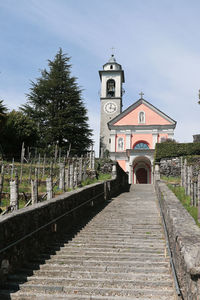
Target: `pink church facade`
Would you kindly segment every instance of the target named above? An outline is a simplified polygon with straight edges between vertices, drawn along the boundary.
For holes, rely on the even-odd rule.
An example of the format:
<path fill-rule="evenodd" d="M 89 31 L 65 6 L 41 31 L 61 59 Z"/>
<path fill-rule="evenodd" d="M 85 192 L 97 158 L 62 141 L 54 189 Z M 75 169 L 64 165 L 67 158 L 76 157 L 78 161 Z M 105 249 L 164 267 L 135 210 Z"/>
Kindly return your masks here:
<path fill-rule="evenodd" d="M 129 183 L 153 183 L 153 165 L 155 145 L 166 139 L 173 139 L 174 131 L 177 122 L 175 121 L 148 102 L 141 97 L 140 99 L 114 118 L 107 124 L 110 131 L 110 156 L 112 160 L 116 160 L 119 164 L 129 176 Z"/>

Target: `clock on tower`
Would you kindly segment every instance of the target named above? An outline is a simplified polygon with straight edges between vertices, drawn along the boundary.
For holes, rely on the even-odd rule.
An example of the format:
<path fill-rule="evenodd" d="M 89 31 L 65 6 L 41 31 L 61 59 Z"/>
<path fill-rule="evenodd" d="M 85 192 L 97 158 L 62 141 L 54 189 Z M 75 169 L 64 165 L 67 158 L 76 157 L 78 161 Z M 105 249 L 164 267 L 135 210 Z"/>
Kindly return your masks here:
<path fill-rule="evenodd" d="M 100 148 L 99 157 L 103 157 L 106 150 L 110 151 L 110 133 L 107 124 L 112 119 L 122 112 L 122 98 L 123 92 L 122 85 L 124 82 L 124 72 L 122 69 L 121 65 L 117 63 L 115 58 L 113 54 L 112 54 L 108 62 L 103 65 L 103 70 L 99 71 L 100 78 L 101 82 L 101 94 L 100 98 L 101 104 L 100 132 Z"/>

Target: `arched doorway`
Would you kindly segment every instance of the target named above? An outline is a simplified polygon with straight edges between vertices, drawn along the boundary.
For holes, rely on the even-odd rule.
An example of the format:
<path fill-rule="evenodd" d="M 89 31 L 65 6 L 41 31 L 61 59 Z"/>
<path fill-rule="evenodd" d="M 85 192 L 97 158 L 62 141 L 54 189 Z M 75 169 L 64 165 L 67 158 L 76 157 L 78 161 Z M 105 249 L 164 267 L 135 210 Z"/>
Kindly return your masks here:
<path fill-rule="evenodd" d="M 150 160 L 146 157 L 136 157 L 134 161 L 133 162 L 133 184 L 147 184 L 151 183 L 151 164 Z"/>
<path fill-rule="evenodd" d="M 136 183 L 139 184 L 147 184 L 147 170 L 144 168 L 139 168 L 138 170 L 137 168 L 136 175 Z"/>

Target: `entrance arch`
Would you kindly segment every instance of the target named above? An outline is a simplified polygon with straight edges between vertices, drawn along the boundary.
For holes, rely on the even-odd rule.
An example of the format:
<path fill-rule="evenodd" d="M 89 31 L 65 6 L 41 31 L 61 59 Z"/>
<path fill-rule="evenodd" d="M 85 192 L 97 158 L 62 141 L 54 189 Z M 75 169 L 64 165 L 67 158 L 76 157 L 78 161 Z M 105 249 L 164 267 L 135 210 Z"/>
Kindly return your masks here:
<path fill-rule="evenodd" d="M 151 184 L 151 163 L 149 159 L 145 157 L 137 157 L 133 162 L 133 184 Z"/>

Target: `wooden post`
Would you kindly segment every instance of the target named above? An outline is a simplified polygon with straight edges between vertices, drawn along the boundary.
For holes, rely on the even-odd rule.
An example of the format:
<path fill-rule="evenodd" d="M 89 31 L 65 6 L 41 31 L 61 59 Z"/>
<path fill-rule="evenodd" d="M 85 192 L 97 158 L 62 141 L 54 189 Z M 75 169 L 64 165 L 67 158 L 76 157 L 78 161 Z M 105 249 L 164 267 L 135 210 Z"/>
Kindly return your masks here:
<path fill-rule="evenodd" d="M 77 160 L 75 160 L 74 167 L 74 186 L 76 189 L 77 185 L 78 177 L 78 173 Z"/>
<path fill-rule="evenodd" d="M 95 171 L 95 152 L 93 149 L 92 154 L 92 167 L 91 165 L 93 171 L 94 169 Z"/>
<path fill-rule="evenodd" d="M 4 165 L 1 166 L 0 182 L 0 204 L 1 202 L 2 194 L 3 190 L 4 176 Z"/>
<path fill-rule="evenodd" d="M 183 157 L 180 158 L 181 170 L 181 185 L 183 188 L 184 184 L 184 170 L 183 161 Z"/>
<path fill-rule="evenodd" d="M 184 163 L 184 176 L 183 185 L 185 189 L 185 193 L 186 192 L 187 180 L 187 161 L 185 158 Z"/>
<path fill-rule="evenodd" d="M 82 181 L 82 177 L 83 169 L 82 171 L 83 167 L 82 169 L 83 165 L 82 167 L 83 162 L 83 158 L 81 155 L 81 158 L 79 160 L 79 173 L 78 180 L 80 184 Z"/>
<path fill-rule="evenodd" d="M 19 208 L 19 200 L 18 183 L 19 185 L 18 180 L 18 176 L 16 171 L 15 179 L 14 181 L 10 181 L 10 201 L 11 211 L 16 210 Z"/>
<path fill-rule="evenodd" d="M 20 184 L 22 181 L 23 169 L 23 165 L 24 157 L 25 153 L 24 142 L 22 143 L 21 156 L 21 162 L 20 177 Z"/>
<path fill-rule="evenodd" d="M 11 182 L 13 180 L 14 166 L 14 157 L 12 160 L 11 174 Z"/>
<path fill-rule="evenodd" d="M 191 191 L 190 187 L 191 179 L 190 166 L 187 166 L 187 195 L 190 195 L 190 189 Z"/>
<path fill-rule="evenodd" d="M 54 176 L 53 175 L 53 162 L 51 160 L 50 165 L 50 177 Z"/>
<path fill-rule="evenodd" d="M 59 189 L 64 191 L 65 187 L 65 165 L 64 163 L 60 163 L 59 166 Z"/>
<path fill-rule="evenodd" d="M 46 157 L 46 153 L 44 154 L 43 165 L 43 173 L 42 177 L 46 176 L 45 175 L 45 171 Z"/>
<path fill-rule="evenodd" d="M 190 192 L 190 205 L 193 206 L 194 206 L 194 183 L 192 178 L 191 180 L 191 182 L 190 187 L 191 185 Z"/>
<path fill-rule="evenodd" d="M 67 167 L 65 169 L 65 190 L 66 192 L 69 187 L 69 165 L 67 165 Z"/>
<path fill-rule="evenodd" d="M 31 180 L 31 200 L 32 204 L 34 204 L 38 202 L 38 171 L 36 167 L 35 172 L 35 179 L 33 180 Z"/>
<path fill-rule="evenodd" d="M 87 171 L 86 173 L 87 170 L 86 157 L 83 162 L 83 181 L 85 181 L 87 176 Z"/>
<path fill-rule="evenodd" d="M 54 160 L 55 165 L 56 164 L 58 152 L 58 145 L 56 144 L 55 149 Z"/>
<path fill-rule="evenodd" d="M 197 191 L 197 196 L 198 194 L 197 200 L 198 198 L 197 202 L 198 200 L 198 221 L 200 224 L 200 172 L 198 175 Z"/>
<path fill-rule="evenodd" d="M 53 198 L 53 188 L 52 177 L 48 177 L 46 180 L 46 186 L 47 196 L 47 200 L 49 200 Z"/>
<path fill-rule="evenodd" d="M 38 161 L 38 180 L 40 177 L 40 154 L 39 152 Z"/>
<path fill-rule="evenodd" d="M 70 188 L 73 189 L 74 187 L 74 163 L 73 158 L 70 164 Z"/>
<path fill-rule="evenodd" d="M 31 182 L 32 172 L 32 160 L 30 163 L 29 176 L 29 182 Z"/>

